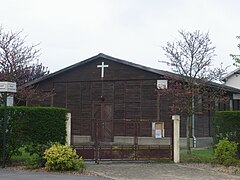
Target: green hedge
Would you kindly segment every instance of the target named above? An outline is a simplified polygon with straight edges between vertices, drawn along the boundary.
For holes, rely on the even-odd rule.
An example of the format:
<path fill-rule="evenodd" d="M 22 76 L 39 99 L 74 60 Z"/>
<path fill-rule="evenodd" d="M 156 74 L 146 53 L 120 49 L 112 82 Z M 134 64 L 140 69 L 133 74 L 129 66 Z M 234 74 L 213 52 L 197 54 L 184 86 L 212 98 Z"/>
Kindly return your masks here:
<path fill-rule="evenodd" d="M 224 138 L 228 138 L 231 142 L 232 141 L 239 143 L 238 146 L 238 153 L 240 156 L 240 111 L 217 111 L 215 115 L 214 122 L 215 138 L 214 136 L 215 143 L 216 143 L 220 142 L 218 141 Z"/>
<path fill-rule="evenodd" d="M 7 158 L 9 159 L 12 155 L 16 153 L 19 147 L 23 145 L 27 145 L 31 144 L 33 147 L 39 144 L 47 144 L 50 142 L 56 142 L 65 143 L 66 137 L 66 116 L 67 110 L 62 108 L 46 107 L 7 107 Z M 3 128 L 3 111 L 4 113 L 3 107 L 0 107 L 0 143 L 1 141 L 0 147 L 0 151 L 2 154 Z"/>

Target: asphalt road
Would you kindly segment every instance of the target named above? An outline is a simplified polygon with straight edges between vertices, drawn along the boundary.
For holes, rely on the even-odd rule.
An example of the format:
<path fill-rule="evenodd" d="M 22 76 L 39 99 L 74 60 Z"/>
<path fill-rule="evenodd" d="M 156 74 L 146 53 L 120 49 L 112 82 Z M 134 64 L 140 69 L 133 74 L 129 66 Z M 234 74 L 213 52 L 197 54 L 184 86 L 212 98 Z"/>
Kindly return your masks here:
<path fill-rule="evenodd" d="M 14 171 L 7 169 L 0 169 L 0 180 L 107 180 L 107 178 L 100 177 L 96 176 L 86 176 L 72 175 L 56 173 L 42 172 L 23 171 Z"/>

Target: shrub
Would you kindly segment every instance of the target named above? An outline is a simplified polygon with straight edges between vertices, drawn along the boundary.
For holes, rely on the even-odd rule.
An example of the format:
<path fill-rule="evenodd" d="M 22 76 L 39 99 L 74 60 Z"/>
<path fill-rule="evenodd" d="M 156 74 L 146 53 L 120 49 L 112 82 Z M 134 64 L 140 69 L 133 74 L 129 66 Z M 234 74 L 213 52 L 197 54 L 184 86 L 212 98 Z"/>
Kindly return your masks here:
<path fill-rule="evenodd" d="M 51 147 L 51 142 L 47 142 L 46 144 L 30 143 L 26 144 L 24 148 L 25 151 L 30 153 L 30 155 L 35 155 L 36 157 L 33 162 L 32 160 L 30 164 L 34 165 L 36 167 L 44 167 L 44 166 L 46 162 L 46 160 L 44 158 L 44 154 L 45 150 Z"/>
<path fill-rule="evenodd" d="M 81 170 L 81 171 L 85 169 L 85 164 L 83 159 L 76 154 L 76 150 L 74 150 L 70 147 L 66 145 L 62 145 L 58 143 L 57 143 L 55 144 L 54 144 L 48 149 L 44 152 L 44 158 L 46 159 L 46 163 L 45 166 L 50 170 Z"/>
<path fill-rule="evenodd" d="M 20 147 L 24 146 L 28 147 L 27 150 L 32 154 L 36 153 L 36 154 L 40 155 L 40 160 L 45 149 L 45 145 L 51 142 L 58 142 L 65 143 L 66 135 L 66 116 L 67 110 L 62 108 L 46 107 L 7 107 L 7 130 L 6 135 L 7 139 L 6 148 L 6 155 L 7 159 L 6 160 L 10 159 L 12 155 L 17 154 Z M 0 107 L 0 142 L 4 141 L 3 140 L 3 107 Z M 2 154 L 2 143 L 0 143 L 0 154 Z"/>
<path fill-rule="evenodd" d="M 35 169 L 39 167 L 39 163 L 40 159 L 38 155 L 36 154 L 34 154 L 30 156 L 30 158 L 25 160 L 24 165 L 25 165 L 27 169 Z"/>
<path fill-rule="evenodd" d="M 237 165 L 238 161 L 237 160 L 237 144 L 239 143 L 229 141 L 227 138 L 223 138 L 225 139 L 220 140 L 218 144 L 216 146 L 215 152 L 214 156 L 216 164 L 217 163 L 222 164 L 226 166 L 235 165 Z"/>
<path fill-rule="evenodd" d="M 228 138 L 231 141 L 237 142 L 238 144 L 238 156 L 240 159 L 240 111 L 217 111 L 215 115 L 214 122 L 214 127 L 215 135 L 214 140 L 216 145 L 219 141 L 220 140 L 224 138 Z"/>

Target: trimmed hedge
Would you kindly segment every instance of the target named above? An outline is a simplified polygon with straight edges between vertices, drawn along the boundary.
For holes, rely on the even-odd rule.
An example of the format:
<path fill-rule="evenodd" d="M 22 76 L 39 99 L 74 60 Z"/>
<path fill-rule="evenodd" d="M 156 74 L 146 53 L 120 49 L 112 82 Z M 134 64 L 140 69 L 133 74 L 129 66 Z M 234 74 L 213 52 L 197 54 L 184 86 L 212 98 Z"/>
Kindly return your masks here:
<path fill-rule="evenodd" d="M 66 137 L 66 116 L 67 110 L 62 108 L 48 107 L 7 107 L 7 159 L 9 159 L 12 155 L 17 153 L 20 146 L 32 144 L 30 145 L 32 146 L 48 144 L 50 142 L 56 142 L 65 143 Z M 4 110 L 3 107 L 0 107 L 0 151 L 2 154 L 3 124 L 3 114 Z"/>
<path fill-rule="evenodd" d="M 214 122 L 215 138 L 214 138 L 216 145 L 221 139 L 226 138 L 227 138 L 231 141 L 233 141 L 239 143 L 238 146 L 238 155 L 240 158 L 240 111 L 217 111 L 215 115 Z"/>

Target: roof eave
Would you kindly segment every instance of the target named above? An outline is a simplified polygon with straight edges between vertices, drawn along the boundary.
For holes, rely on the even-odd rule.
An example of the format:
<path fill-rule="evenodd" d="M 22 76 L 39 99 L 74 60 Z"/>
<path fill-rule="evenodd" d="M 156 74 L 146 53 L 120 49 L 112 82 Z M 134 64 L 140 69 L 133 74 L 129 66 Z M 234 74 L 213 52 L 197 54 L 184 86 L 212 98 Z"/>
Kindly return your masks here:
<path fill-rule="evenodd" d="M 225 81 L 223 82 L 227 81 L 227 79 L 236 74 L 240 74 L 240 67 L 236 69 L 225 76 L 221 78 L 221 81 Z"/>
<path fill-rule="evenodd" d="M 173 77 L 177 75 L 176 74 L 169 72 L 152 68 L 137 64 L 124 60 L 112 57 L 113 56 L 109 56 L 102 53 L 100 53 L 97 55 L 92 57 L 67 67 L 50 74 L 49 74 L 38 79 L 37 79 L 25 84 L 24 87 L 30 86 L 45 80 L 55 76 L 59 74 L 72 69 L 76 67 L 80 66 L 96 59 L 101 57 L 106 59 L 109 60 L 119 63 L 127 65 L 144 70 L 150 72 L 161 75 L 169 77 Z"/>

